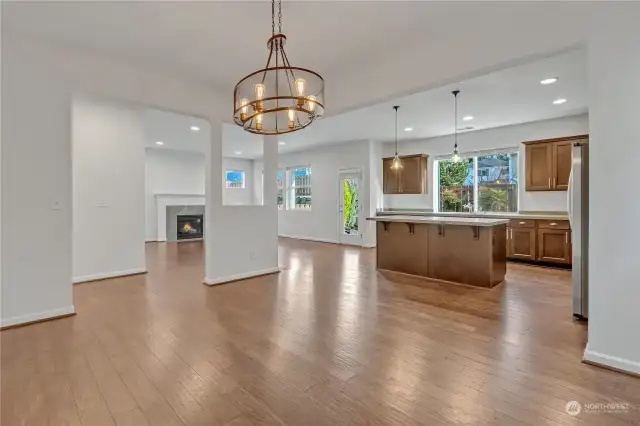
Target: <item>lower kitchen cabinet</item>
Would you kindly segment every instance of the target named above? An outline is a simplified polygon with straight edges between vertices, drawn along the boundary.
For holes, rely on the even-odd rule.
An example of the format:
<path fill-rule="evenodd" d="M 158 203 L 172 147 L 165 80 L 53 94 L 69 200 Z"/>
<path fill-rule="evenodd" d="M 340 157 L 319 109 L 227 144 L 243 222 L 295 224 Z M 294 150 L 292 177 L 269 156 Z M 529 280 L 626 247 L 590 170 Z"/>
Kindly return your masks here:
<path fill-rule="evenodd" d="M 512 220 L 507 229 L 507 258 L 521 260 L 570 265 L 572 261 L 571 234 L 568 221 L 540 220 Z"/>
<path fill-rule="evenodd" d="M 571 231 L 564 229 L 538 229 L 538 254 L 537 259 L 540 261 L 567 264 L 571 264 Z"/>
<path fill-rule="evenodd" d="M 532 261 L 536 260 L 536 230 L 534 229 L 511 227 L 507 229 L 507 257 L 510 258 L 528 260 Z"/>

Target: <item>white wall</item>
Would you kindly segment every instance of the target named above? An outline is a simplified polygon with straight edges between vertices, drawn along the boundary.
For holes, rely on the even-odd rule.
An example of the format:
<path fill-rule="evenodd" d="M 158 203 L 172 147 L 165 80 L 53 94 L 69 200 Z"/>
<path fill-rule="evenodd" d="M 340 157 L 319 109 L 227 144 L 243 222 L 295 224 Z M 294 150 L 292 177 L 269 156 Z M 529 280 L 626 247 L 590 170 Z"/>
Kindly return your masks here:
<path fill-rule="evenodd" d="M 145 159 L 145 229 L 146 239 L 150 241 L 156 240 L 158 235 L 157 208 L 155 194 L 205 194 L 205 155 L 201 153 L 186 152 L 151 148 L 146 148 Z"/>
<path fill-rule="evenodd" d="M 640 108 L 640 32 L 637 27 L 640 20 L 640 4 L 613 7 L 600 16 L 589 43 L 588 59 L 590 118 L 590 175 L 589 204 L 590 208 L 589 239 L 589 319 L 588 342 L 585 359 L 640 374 L 640 334 L 637 329 L 640 322 L 640 267 L 637 260 L 640 249 L 640 198 L 637 194 L 638 162 L 640 155 L 640 121 L 638 115 Z"/>
<path fill-rule="evenodd" d="M 264 152 L 272 161 L 265 169 L 265 183 L 270 178 L 274 185 L 265 185 L 265 199 L 273 199 L 272 205 L 263 207 L 222 207 L 222 185 L 221 120 L 228 115 L 228 99 L 202 87 L 127 65 L 73 51 L 10 38 L 3 34 L 2 41 L 2 231 L 2 327 L 74 312 L 72 286 L 72 218 L 71 101 L 73 92 L 90 93 L 207 119 L 218 133 L 212 132 L 207 162 L 207 229 L 215 238 L 206 239 L 206 276 L 210 282 L 226 276 L 236 276 L 260 269 L 277 268 L 277 212 L 275 204 L 275 176 L 277 152 Z M 243 255 L 228 256 L 229 241 L 233 241 L 232 250 Z"/>
<path fill-rule="evenodd" d="M 74 283 L 82 281 L 145 271 L 144 240 L 144 132 L 141 109 L 121 103 L 83 96 L 74 98 L 72 113 L 73 212 L 72 269 Z"/>
<path fill-rule="evenodd" d="M 369 184 L 368 180 L 369 158 L 369 141 L 359 141 L 341 144 L 331 145 L 316 149 L 280 155 L 279 160 L 279 167 L 284 170 L 288 167 L 303 166 L 311 165 L 312 174 L 312 206 L 310 210 L 280 210 L 278 216 L 278 232 L 280 236 L 287 236 L 333 242 L 337 242 L 339 237 L 338 195 L 339 197 L 338 176 L 339 169 L 360 168 L 363 172 L 361 191 L 362 211 L 359 222 L 366 245 L 370 240 L 369 234 L 374 230 L 370 223 L 364 220 L 369 213 Z"/>
<path fill-rule="evenodd" d="M 458 134 L 458 140 L 459 150 L 461 154 L 472 151 L 514 147 L 519 147 L 519 211 L 567 211 L 566 191 L 550 192 L 526 192 L 524 183 L 525 169 L 524 141 L 575 135 L 589 133 L 589 127 L 588 114 L 503 127 Z M 425 195 L 384 195 L 384 208 L 408 208 L 433 209 L 435 183 L 434 174 L 434 156 L 449 154 L 453 148 L 453 136 L 446 136 L 401 143 L 398 150 L 400 155 L 417 154 L 429 154 L 428 172 L 429 180 L 429 193 Z M 393 156 L 395 147 L 391 144 L 384 144 L 384 157 Z"/>

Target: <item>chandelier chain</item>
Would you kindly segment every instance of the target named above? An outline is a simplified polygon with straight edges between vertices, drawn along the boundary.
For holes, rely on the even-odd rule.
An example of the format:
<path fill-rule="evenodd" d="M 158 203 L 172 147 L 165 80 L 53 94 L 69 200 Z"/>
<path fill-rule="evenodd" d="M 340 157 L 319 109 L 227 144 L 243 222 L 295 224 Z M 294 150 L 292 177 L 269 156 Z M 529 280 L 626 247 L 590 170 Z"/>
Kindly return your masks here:
<path fill-rule="evenodd" d="M 275 35 L 275 0 L 272 0 L 272 35 Z"/>
<path fill-rule="evenodd" d="M 281 4 L 281 0 L 278 0 L 278 32 L 281 33 L 282 33 L 282 15 Z"/>

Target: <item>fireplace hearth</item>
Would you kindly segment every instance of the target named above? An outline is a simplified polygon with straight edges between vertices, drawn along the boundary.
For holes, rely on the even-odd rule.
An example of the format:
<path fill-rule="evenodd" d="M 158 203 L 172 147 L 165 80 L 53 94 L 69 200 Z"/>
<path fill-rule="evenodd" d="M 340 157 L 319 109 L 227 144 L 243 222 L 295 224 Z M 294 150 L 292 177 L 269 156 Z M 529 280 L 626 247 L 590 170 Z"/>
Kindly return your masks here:
<path fill-rule="evenodd" d="M 177 215 L 177 240 L 199 239 L 203 239 L 204 228 L 204 224 L 203 215 Z"/>

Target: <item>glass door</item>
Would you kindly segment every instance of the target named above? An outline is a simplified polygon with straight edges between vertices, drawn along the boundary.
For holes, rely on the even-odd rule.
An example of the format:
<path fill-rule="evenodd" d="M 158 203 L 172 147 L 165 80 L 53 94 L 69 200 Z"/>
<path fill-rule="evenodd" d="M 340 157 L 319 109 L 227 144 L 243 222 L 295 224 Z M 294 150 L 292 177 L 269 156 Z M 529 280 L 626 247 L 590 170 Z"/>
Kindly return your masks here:
<path fill-rule="evenodd" d="M 357 172 L 339 172 L 339 187 L 340 191 L 339 202 L 339 240 L 341 244 L 362 245 L 360 229 L 360 218 L 361 206 L 359 198 L 360 174 Z"/>

